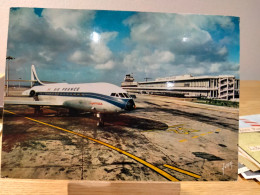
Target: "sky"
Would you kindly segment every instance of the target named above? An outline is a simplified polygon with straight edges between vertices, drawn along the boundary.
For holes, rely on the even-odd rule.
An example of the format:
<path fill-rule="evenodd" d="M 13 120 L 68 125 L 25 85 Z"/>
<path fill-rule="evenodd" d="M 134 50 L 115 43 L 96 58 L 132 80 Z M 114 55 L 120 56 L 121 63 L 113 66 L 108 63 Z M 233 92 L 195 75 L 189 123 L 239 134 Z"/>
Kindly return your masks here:
<path fill-rule="evenodd" d="M 153 80 L 159 77 L 164 77 L 188 74 L 195 76 L 206 75 L 234 75 L 239 79 L 239 52 L 240 48 L 239 37 L 239 18 L 227 16 L 195 15 L 185 15 L 170 13 L 133 12 L 125 11 L 81 10 L 57 9 L 11 8 L 9 23 L 7 56 L 16 57 L 10 63 L 9 79 L 30 79 L 30 68 L 33 63 L 36 68 L 39 79 L 45 81 L 76 83 L 99 82 L 107 82 L 120 85 L 126 74 L 132 73 L 137 81 L 143 81 L 147 77 Z"/>

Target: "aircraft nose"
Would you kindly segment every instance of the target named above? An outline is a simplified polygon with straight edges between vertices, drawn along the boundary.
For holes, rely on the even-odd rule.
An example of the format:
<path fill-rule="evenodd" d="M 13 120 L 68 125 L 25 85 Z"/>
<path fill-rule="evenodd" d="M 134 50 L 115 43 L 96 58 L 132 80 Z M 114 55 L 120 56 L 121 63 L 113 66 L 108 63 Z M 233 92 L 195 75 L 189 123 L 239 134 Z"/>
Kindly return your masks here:
<path fill-rule="evenodd" d="M 134 109 L 135 108 L 135 104 L 133 100 L 131 99 L 126 103 L 125 110 L 129 111 Z"/>

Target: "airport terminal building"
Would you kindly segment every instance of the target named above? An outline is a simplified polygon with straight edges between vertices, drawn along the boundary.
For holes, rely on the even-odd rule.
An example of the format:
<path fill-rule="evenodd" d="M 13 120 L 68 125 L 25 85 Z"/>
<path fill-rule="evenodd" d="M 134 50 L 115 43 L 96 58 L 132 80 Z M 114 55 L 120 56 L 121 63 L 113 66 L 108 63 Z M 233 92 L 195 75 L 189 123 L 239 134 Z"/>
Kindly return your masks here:
<path fill-rule="evenodd" d="M 239 79 L 236 79 L 235 76 L 231 75 L 207 76 L 198 76 L 186 75 L 158 78 L 154 81 L 139 82 L 135 82 L 132 75 L 128 74 L 125 78 L 124 82 L 121 83 L 121 87 L 130 93 L 136 93 L 159 94 L 166 94 L 175 96 L 190 97 L 202 97 L 214 99 L 233 100 L 238 100 L 239 96 Z"/>

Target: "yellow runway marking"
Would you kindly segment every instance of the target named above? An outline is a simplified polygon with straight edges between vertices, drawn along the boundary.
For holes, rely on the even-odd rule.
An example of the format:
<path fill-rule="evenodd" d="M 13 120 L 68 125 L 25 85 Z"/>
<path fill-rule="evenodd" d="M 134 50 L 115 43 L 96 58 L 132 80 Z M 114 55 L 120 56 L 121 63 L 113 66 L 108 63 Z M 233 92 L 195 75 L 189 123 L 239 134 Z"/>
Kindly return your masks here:
<path fill-rule="evenodd" d="M 177 130 L 173 129 L 168 129 L 167 132 L 176 132 L 174 133 L 179 134 L 179 132 Z"/>
<path fill-rule="evenodd" d="M 58 129 L 62 131 L 63 131 L 79 136 L 90 140 L 105 146 L 110 148 L 131 158 L 146 166 L 155 171 L 166 178 L 171 181 L 180 181 L 166 172 L 151 164 L 145 161 L 140 158 L 129 153 L 123 150 L 106 143 L 82 134 L 71 131 L 63 128 L 46 123 L 32 118 L 26 117 L 25 118 L 27 119 L 44 125 Z M 6 112 L 16 115 L 18 114 L 16 114 L 7 110 L 3 110 Z"/>
<path fill-rule="evenodd" d="M 180 133 L 176 130 L 173 131 L 177 134 L 178 134 Z"/>
<path fill-rule="evenodd" d="M 177 171 L 181 173 L 183 173 L 190 176 L 197 178 L 198 178 L 202 177 L 198 175 L 184 170 L 179 168 L 175 167 L 165 164 L 164 166 L 173 170 Z"/>
<path fill-rule="evenodd" d="M 207 134 L 211 134 L 214 133 L 210 131 L 210 132 L 200 134 L 200 135 L 194 136 L 191 138 L 196 138 L 207 135 Z M 186 139 L 182 139 L 184 140 L 179 140 L 179 142 L 185 142 L 189 140 Z M 216 131 L 220 132 L 221 130 L 222 129 L 217 129 L 214 131 Z"/>
<path fill-rule="evenodd" d="M 175 132 L 177 134 L 185 134 L 187 135 L 194 132 L 198 132 L 201 130 L 197 130 L 189 128 L 184 127 L 184 124 L 179 124 L 177 125 L 169 126 L 167 130 L 165 131 L 170 132 Z"/>
<path fill-rule="evenodd" d="M 12 114 L 16 115 L 16 113 L 10 111 L 4 110 L 5 111 Z"/>

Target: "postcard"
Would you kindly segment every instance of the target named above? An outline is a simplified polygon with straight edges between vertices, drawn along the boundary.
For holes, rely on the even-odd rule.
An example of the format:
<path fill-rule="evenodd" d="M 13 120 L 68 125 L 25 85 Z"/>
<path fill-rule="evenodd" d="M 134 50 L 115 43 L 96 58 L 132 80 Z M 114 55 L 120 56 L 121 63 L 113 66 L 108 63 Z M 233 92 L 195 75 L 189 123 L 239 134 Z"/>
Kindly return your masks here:
<path fill-rule="evenodd" d="M 6 65 L 6 78 L 1 164 L 1 178 L 43 179 L 59 179 L 109 181 L 227 181 L 237 179 L 238 150 L 239 82 L 239 17 L 225 16 L 101 10 L 82 10 L 31 8 L 11 8 L 10 11 Z"/>
<path fill-rule="evenodd" d="M 249 115 L 240 117 L 239 122 L 239 133 L 244 133 L 259 132 L 260 130 L 260 115 L 258 114 L 256 115 Z"/>

